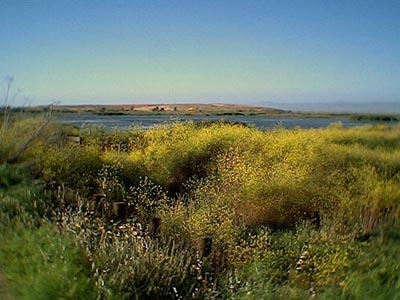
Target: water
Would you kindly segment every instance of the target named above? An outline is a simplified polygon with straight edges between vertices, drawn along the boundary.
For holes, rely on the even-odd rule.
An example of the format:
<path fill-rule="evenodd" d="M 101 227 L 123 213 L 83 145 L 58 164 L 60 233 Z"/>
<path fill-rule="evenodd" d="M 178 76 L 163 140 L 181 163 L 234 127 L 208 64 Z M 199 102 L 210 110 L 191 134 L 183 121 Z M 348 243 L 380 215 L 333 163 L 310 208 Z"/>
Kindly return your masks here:
<path fill-rule="evenodd" d="M 164 124 L 168 122 L 193 120 L 194 121 L 201 121 L 210 120 L 208 121 L 223 120 L 233 122 L 238 122 L 255 126 L 255 128 L 263 130 L 281 126 L 288 129 L 296 127 L 307 128 L 319 128 L 328 126 L 334 122 L 341 122 L 344 127 L 359 126 L 371 123 L 365 122 L 354 121 L 345 117 L 323 118 L 307 118 L 285 117 L 251 116 L 179 116 L 157 115 L 130 115 L 110 116 L 83 114 L 66 114 L 59 117 L 61 122 L 76 125 L 80 127 L 84 127 L 89 125 L 102 126 L 109 129 L 116 127 L 125 128 L 132 126 L 139 126 L 143 128 L 151 128 L 158 124 Z"/>

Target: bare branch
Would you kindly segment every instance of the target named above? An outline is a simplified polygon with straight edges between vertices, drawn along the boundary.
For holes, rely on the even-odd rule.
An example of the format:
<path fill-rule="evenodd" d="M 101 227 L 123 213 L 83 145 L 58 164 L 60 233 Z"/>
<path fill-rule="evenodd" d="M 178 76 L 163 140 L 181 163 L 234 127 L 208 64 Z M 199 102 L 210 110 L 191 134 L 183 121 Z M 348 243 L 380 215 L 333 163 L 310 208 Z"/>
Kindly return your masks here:
<path fill-rule="evenodd" d="M 5 81 L 5 87 L 4 98 L 3 102 L 4 102 L 3 122 L 0 134 L 0 146 L 3 140 L 9 124 L 9 109 L 10 111 L 9 104 L 9 97 L 12 84 L 15 78 L 11 76 L 7 76 L 4 81 Z"/>

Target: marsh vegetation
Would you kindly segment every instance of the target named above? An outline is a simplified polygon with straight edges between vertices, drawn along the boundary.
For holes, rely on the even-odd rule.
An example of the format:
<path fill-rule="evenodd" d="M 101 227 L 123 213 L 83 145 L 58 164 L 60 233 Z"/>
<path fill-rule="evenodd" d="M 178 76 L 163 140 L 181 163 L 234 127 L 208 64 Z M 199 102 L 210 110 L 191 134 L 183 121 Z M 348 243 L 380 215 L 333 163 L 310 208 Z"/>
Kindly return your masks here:
<path fill-rule="evenodd" d="M 236 124 L 179 122 L 146 130 L 138 128 L 108 130 L 90 127 L 81 129 L 37 119 L 15 118 L 3 123 L 0 145 L 0 296 L 11 299 L 344 299 L 397 299 L 400 295 L 400 264 L 398 258 L 400 246 L 400 127 L 379 125 L 345 128 L 338 124 L 319 129 L 275 129 L 262 131 Z"/>

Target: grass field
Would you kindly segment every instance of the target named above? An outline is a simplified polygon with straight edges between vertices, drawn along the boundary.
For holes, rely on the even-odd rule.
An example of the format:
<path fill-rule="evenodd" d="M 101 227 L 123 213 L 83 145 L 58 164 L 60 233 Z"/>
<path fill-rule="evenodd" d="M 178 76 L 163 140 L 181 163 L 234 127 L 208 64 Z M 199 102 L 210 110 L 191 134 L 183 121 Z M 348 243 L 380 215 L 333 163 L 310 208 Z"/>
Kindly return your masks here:
<path fill-rule="evenodd" d="M 394 299 L 400 298 L 400 126 L 373 125 L 348 129 L 336 123 L 327 128 L 307 130 L 278 128 L 266 131 L 224 123 L 176 123 L 147 130 L 135 129 L 106 131 L 100 128 L 78 128 L 48 122 L 44 118 L 18 119 L 7 123 L 3 122 L 0 138 L 0 239 L 7 242 L 0 243 L 0 296 L 5 299 Z M 80 142 L 70 136 L 80 136 Z"/>

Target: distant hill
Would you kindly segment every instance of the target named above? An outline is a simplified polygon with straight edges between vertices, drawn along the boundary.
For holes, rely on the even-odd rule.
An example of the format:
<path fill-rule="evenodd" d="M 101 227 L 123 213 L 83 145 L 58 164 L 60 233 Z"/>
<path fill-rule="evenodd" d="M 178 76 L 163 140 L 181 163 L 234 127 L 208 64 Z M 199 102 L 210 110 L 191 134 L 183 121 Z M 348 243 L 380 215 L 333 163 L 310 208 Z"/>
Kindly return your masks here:
<path fill-rule="evenodd" d="M 217 103 L 213 103 L 211 104 L 156 104 L 106 105 L 61 105 L 53 106 L 53 110 L 68 113 L 85 113 L 108 114 L 150 114 L 157 113 L 174 114 L 215 115 L 221 114 L 228 115 L 244 115 L 267 114 L 281 114 L 286 112 L 280 109 L 270 108 L 262 106 L 255 106 Z M 47 109 L 44 106 L 31 107 L 30 110 L 37 111 Z"/>

